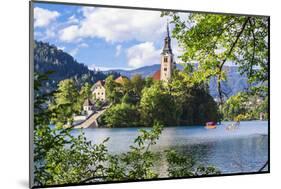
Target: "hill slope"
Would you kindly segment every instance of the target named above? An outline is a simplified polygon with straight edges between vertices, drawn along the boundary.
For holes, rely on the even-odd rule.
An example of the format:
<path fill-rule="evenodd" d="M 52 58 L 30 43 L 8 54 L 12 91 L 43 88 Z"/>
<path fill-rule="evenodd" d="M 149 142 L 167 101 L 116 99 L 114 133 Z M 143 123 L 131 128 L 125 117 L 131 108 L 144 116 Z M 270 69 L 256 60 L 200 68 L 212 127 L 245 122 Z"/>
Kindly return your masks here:
<path fill-rule="evenodd" d="M 79 63 L 70 55 L 54 46 L 47 43 L 39 42 L 35 41 L 34 48 L 34 68 L 36 72 L 42 73 L 51 70 L 55 72 L 49 77 L 56 82 L 64 79 L 74 77 L 82 79 L 89 82 L 94 82 L 100 79 L 104 79 L 106 75 L 102 72 L 89 70 L 88 67 L 83 64 Z"/>

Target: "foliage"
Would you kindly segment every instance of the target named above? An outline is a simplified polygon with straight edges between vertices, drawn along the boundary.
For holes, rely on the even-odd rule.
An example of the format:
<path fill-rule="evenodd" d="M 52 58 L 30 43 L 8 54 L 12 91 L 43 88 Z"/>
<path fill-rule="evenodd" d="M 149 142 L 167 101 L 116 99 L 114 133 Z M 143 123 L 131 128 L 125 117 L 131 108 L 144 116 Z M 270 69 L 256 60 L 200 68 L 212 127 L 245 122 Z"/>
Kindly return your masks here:
<path fill-rule="evenodd" d="M 217 104 L 209 94 L 208 85 L 204 83 L 193 83 L 191 73 L 192 75 L 192 68 L 186 66 L 185 70 L 180 72 L 176 70 L 173 75 L 172 81 L 170 82 L 168 86 L 170 93 L 174 98 L 176 102 L 176 107 L 175 111 L 180 115 L 179 125 L 204 125 L 206 122 L 211 120 L 215 122 L 219 121 L 219 116 Z"/>
<path fill-rule="evenodd" d="M 88 99 L 92 99 L 93 95 L 92 97 L 91 85 L 87 82 L 81 87 L 79 94 L 79 96 L 83 104 L 84 100 Z"/>
<path fill-rule="evenodd" d="M 113 105 L 107 110 L 105 116 L 104 114 L 104 119 L 106 122 L 108 127 L 131 127 L 136 126 L 138 125 L 139 117 L 139 113 L 135 106 L 134 105 L 128 104 L 123 102 L 123 103 Z"/>
<path fill-rule="evenodd" d="M 246 93 L 241 92 L 236 95 L 229 98 L 223 106 L 222 110 L 223 116 L 225 120 L 232 120 L 236 121 L 249 120 L 259 119 L 261 117 L 259 117 L 261 113 L 265 114 L 265 119 L 267 119 L 268 105 L 268 98 L 263 99 L 257 96 L 253 96 Z"/>
<path fill-rule="evenodd" d="M 119 155 L 111 156 L 110 161 L 110 165 L 108 171 L 108 180 L 112 181 L 117 180 L 136 180 L 156 178 L 158 176 L 153 169 L 154 162 L 156 161 L 156 156 L 150 150 L 151 146 L 156 144 L 156 142 L 159 138 L 163 128 L 164 127 L 155 121 L 153 128 L 149 131 L 142 129 L 140 131 L 140 135 L 134 140 L 134 145 L 130 146 L 130 151 L 126 153 Z"/>
<path fill-rule="evenodd" d="M 113 106 L 108 109 L 101 119 L 101 124 L 112 127 L 118 127 L 127 126 L 137 126 L 141 125 L 150 127 L 155 119 L 165 125 L 190 125 L 203 124 L 208 121 L 218 121 L 219 119 L 218 107 L 213 99 L 209 94 L 208 85 L 201 83 L 194 84 L 192 81 L 192 68 L 188 67 L 181 71 L 174 71 L 172 81 L 165 84 L 160 81 L 154 81 L 149 78 L 145 80 L 138 75 L 127 81 L 124 85 L 120 85 L 114 82 L 113 76 L 111 76 L 106 79 L 106 84 L 107 94 Z M 134 116 L 134 118 L 130 118 L 129 116 Z"/>
<path fill-rule="evenodd" d="M 99 110 L 103 107 L 104 103 L 104 102 L 98 99 L 95 99 L 95 107 L 98 111 Z"/>
<path fill-rule="evenodd" d="M 53 94 L 49 93 L 43 93 L 39 90 L 43 87 L 42 85 L 48 78 L 48 74 L 41 74 L 35 73 L 34 78 L 34 142 L 34 156 L 33 158 L 35 163 L 34 166 L 34 180 L 35 184 L 40 185 L 44 185 L 48 179 L 49 179 L 53 176 L 47 172 L 46 159 L 48 152 L 52 149 L 60 148 L 69 143 L 67 139 L 69 135 L 69 129 L 61 130 L 57 128 L 51 128 L 50 125 L 51 119 L 53 112 L 47 108 L 47 103 Z"/>
<path fill-rule="evenodd" d="M 182 20 L 175 12 L 163 12 L 163 14 L 172 17 L 172 21 L 171 22 L 175 24 L 172 34 L 178 41 L 183 50 L 183 53 L 180 57 L 183 62 L 198 62 L 199 64 L 197 69 L 193 74 L 193 80 L 199 82 L 209 80 L 211 76 L 216 76 L 218 84 L 218 92 L 222 103 L 223 101 L 224 92 L 221 88 L 221 82 L 226 79 L 225 71 L 223 70 L 223 66 L 229 62 L 234 62 L 239 68 L 241 75 L 246 74 L 248 78 L 248 83 L 253 84 L 259 83 L 259 87 L 255 87 L 255 91 L 264 96 L 267 96 L 268 68 L 268 17 L 248 16 L 238 16 L 211 14 L 191 13 L 187 20 Z"/>
<path fill-rule="evenodd" d="M 177 109 L 177 105 L 172 95 L 171 96 L 161 83 L 157 82 L 151 86 L 147 88 L 144 88 L 142 92 L 142 97 L 140 102 L 141 116 L 141 120 L 144 124 L 150 126 L 153 122 L 153 120 L 156 120 L 160 122 L 165 125 L 177 125 L 178 123 L 179 115 L 176 110 Z"/>
<path fill-rule="evenodd" d="M 101 144 L 92 144 L 91 141 L 87 141 L 82 132 L 78 137 L 69 136 L 70 140 L 68 146 L 61 146 L 57 147 L 55 146 L 49 150 L 46 156 L 46 172 L 50 177 L 46 180 L 45 184 L 48 185 L 60 184 L 71 183 L 78 183 L 91 176 L 100 177 L 104 176 L 104 163 L 107 157 L 107 150 L 105 144 L 105 142 L 109 139 L 105 139 Z"/>
<path fill-rule="evenodd" d="M 174 150 L 167 150 L 166 152 L 166 156 L 168 164 L 168 168 L 169 176 L 174 177 L 185 177 L 192 176 L 211 175 L 216 175 L 220 174 L 220 171 L 214 167 L 210 166 L 205 167 L 205 166 L 200 165 L 196 165 L 196 161 L 189 156 L 184 155 L 179 153 Z"/>
<path fill-rule="evenodd" d="M 141 75 L 135 75 L 130 79 L 131 89 L 132 91 L 137 100 L 139 100 L 141 97 L 142 91 L 143 89 L 146 85 L 146 83 L 144 79 L 142 79 Z"/>
<path fill-rule="evenodd" d="M 50 105 L 50 109 L 52 112 L 52 121 L 56 122 L 56 126 L 63 126 L 64 123 L 68 123 L 71 124 L 73 120 L 72 116 L 76 113 L 80 113 L 82 107 L 81 100 L 79 100 L 79 95 L 77 87 L 75 85 L 74 81 L 71 79 L 67 79 L 59 82 L 58 86 L 58 90 L 54 93 L 54 100 L 52 104 Z"/>
<path fill-rule="evenodd" d="M 108 100 L 112 103 L 116 103 L 120 102 L 123 94 L 122 95 L 122 91 L 118 90 L 120 89 L 120 85 L 114 81 L 114 77 L 115 76 L 111 75 L 107 77 L 105 81 L 106 96 Z"/>

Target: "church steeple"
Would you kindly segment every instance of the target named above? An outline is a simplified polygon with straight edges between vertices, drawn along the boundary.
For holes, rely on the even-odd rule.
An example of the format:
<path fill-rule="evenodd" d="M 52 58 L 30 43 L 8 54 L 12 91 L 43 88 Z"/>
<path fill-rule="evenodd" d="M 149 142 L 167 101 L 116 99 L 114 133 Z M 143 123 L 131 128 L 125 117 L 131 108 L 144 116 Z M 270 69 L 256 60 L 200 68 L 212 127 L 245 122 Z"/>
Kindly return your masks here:
<path fill-rule="evenodd" d="M 163 54 L 172 54 L 171 44 L 171 40 L 169 32 L 169 25 L 167 21 L 167 31 L 166 36 L 164 40 L 164 47 L 162 53 Z"/>
<path fill-rule="evenodd" d="M 160 80 L 167 82 L 171 80 L 173 70 L 174 66 L 174 61 L 171 45 L 171 40 L 169 32 L 169 26 L 167 21 L 167 31 L 166 36 L 164 40 L 164 45 L 163 50 L 161 54 L 161 61 L 160 76 Z"/>

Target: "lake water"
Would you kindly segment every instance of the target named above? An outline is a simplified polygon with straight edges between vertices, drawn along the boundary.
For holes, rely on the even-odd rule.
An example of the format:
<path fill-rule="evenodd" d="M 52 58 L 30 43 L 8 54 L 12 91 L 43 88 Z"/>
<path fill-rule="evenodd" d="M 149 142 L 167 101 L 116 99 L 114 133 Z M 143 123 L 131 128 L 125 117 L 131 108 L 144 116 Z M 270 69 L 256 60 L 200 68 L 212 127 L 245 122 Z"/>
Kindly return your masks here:
<path fill-rule="evenodd" d="M 162 155 L 164 150 L 172 148 L 188 155 L 192 155 L 200 164 L 208 165 L 212 165 L 218 168 L 223 173 L 254 172 L 258 171 L 268 159 L 268 121 L 246 121 L 240 123 L 240 127 L 236 130 L 229 131 L 225 128 L 232 122 L 224 122 L 215 129 L 206 129 L 202 126 L 190 126 L 170 127 L 164 128 L 164 129 L 156 145 L 152 147 L 152 151 L 160 154 L 160 158 L 155 165 L 155 169 L 161 177 L 167 177 L 166 172 L 167 164 Z M 110 140 L 106 143 L 110 153 L 118 154 L 129 150 L 129 147 L 133 142 L 138 133 L 139 128 L 94 128 L 89 129 L 83 129 L 88 140 L 91 140 L 95 143 L 101 143 L 105 138 L 110 137 Z M 74 134 L 78 134 L 78 130 L 73 130 Z"/>

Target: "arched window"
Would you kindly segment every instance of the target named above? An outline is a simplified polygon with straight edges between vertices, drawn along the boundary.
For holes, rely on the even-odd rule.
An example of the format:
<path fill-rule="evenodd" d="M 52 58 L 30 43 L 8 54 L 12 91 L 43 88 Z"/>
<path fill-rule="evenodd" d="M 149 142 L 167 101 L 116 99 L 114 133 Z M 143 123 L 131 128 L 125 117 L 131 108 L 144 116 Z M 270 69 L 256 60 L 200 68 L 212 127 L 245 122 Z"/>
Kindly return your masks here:
<path fill-rule="evenodd" d="M 164 57 L 164 62 L 168 62 L 168 57 Z"/>

